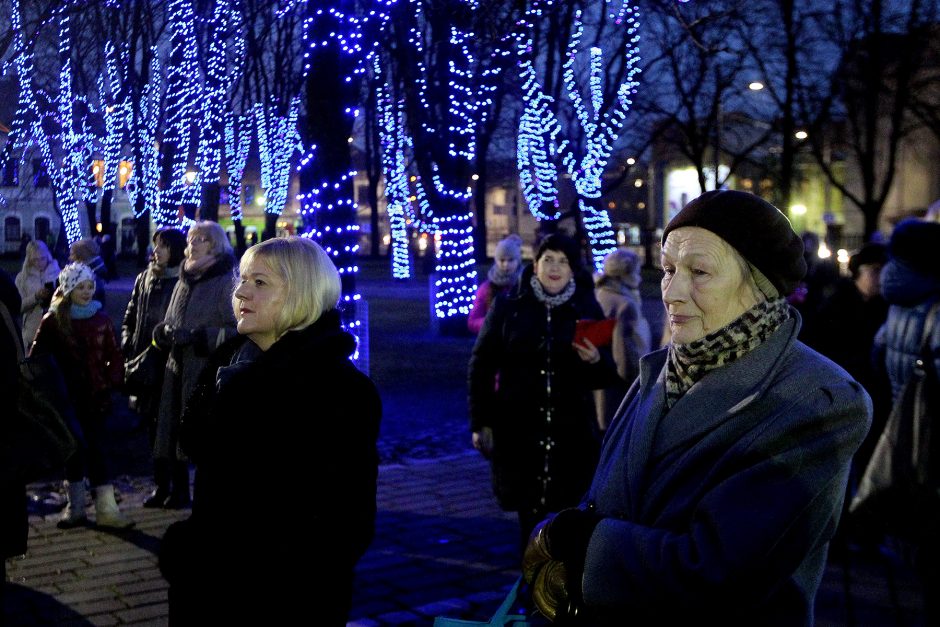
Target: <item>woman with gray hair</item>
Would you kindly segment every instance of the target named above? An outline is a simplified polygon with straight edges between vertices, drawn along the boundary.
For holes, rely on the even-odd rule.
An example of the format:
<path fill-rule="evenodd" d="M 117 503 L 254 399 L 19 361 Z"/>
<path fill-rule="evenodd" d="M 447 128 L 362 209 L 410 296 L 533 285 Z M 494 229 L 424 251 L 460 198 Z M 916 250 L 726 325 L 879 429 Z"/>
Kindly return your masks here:
<path fill-rule="evenodd" d="M 199 221 L 189 229 L 180 278 L 173 289 L 165 317 L 153 330 L 153 340 L 161 349 L 169 351 L 166 365 L 158 410 L 154 449 L 155 478 L 156 488 L 147 503 L 148 507 L 183 508 L 190 504 L 189 474 L 188 461 L 177 452 L 178 430 L 181 413 L 210 354 L 227 339 L 236 334 L 236 323 L 230 300 L 235 262 L 230 242 L 221 225 L 210 221 Z"/>
<path fill-rule="evenodd" d="M 196 463 L 198 480 L 192 517 L 167 529 L 161 549 L 160 566 L 170 585 L 170 624 L 284 624 L 345 625 L 351 602 L 353 569 L 373 536 L 378 455 L 376 445 L 381 408 L 376 388 L 349 360 L 356 346 L 355 338 L 342 329 L 337 305 L 340 295 L 340 276 L 326 252 L 309 238 L 275 238 L 249 248 L 240 262 L 240 277 L 232 301 L 240 335 L 219 349 L 206 369 L 184 415 L 183 446 Z M 284 519 L 275 512 L 277 505 L 297 501 L 297 485 L 285 477 L 303 478 L 307 495 L 303 534 L 284 534 Z M 233 521 L 233 505 L 244 501 L 246 495 L 264 495 L 260 506 L 240 507 Z"/>
<path fill-rule="evenodd" d="M 840 517 L 851 459 L 869 428 L 872 403 L 862 387 L 837 365 L 797 341 L 801 318 L 784 300 L 805 272 L 802 244 L 782 212 L 752 193 L 713 190 L 688 203 L 664 229 L 662 297 L 671 331 L 671 344 L 640 359 L 640 374 L 611 425 L 590 490 L 579 507 L 566 510 L 535 528 L 523 565 L 539 610 L 551 618 L 570 618 L 577 624 L 604 625 L 641 624 L 812 625 L 814 597 L 822 579 L 828 547 Z"/>

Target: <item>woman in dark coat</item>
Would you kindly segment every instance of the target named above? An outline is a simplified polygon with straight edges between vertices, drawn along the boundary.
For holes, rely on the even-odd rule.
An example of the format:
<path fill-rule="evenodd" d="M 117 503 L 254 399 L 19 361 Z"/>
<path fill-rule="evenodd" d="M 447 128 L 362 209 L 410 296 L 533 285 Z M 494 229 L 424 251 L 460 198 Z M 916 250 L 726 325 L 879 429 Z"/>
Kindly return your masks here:
<path fill-rule="evenodd" d="M 147 268 L 137 276 L 124 316 L 121 331 L 121 347 L 125 360 L 125 364 L 148 349 L 159 350 L 152 346 L 153 330 L 165 317 L 173 291 L 179 278 L 186 245 L 186 236 L 179 230 L 168 227 L 159 229 L 153 235 L 154 247 L 150 263 Z M 162 369 L 153 389 L 141 391 L 130 398 L 131 406 L 141 414 L 151 431 L 151 438 L 155 437 L 155 431 L 162 379 Z M 168 499 L 172 468 L 166 458 L 156 459 L 154 471 L 156 487 L 152 495 L 144 501 L 144 507 L 162 507 Z M 167 354 L 161 351 L 164 361 Z"/>
<path fill-rule="evenodd" d="M 229 240 L 221 226 L 214 222 L 202 221 L 192 226 L 187 235 L 187 245 L 180 278 L 174 287 L 164 320 L 153 329 L 153 340 L 158 347 L 169 352 L 160 395 L 154 444 L 154 466 L 159 469 L 170 469 L 169 476 L 161 470 L 155 477 L 157 486 L 150 505 L 174 509 L 190 506 L 190 494 L 188 461 L 182 457 L 178 448 L 178 430 L 181 414 L 211 353 L 227 339 L 235 335 L 235 320 L 231 305 L 231 294 L 235 261 Z"/>
<path fill-rule="evenodd" d="M 662 291 L 672 338 L 670 345 L 641 358 L 639 375 L 610 426 L 592 485 L 583 503 L 539 525 L 526 552 L 525 572 L 533 584 L 533 598 L 542 613 L 586 625 L 812 625 L 815 595 L 823 575 L 828 545 L 841 514 L 851 459 L 869 428 L 872 403 L 862 387 L 837 365 L 797 341 L 801 319 L 785 300 L 805 272 L 801 243 L 781 212 L 755 195 L 732 191 L 713 191 L 689 203 L 664 229 Z"/>
<path fill-rule="evenodd" d="M 198 466 L 192 517 L 168 529 L 161 551 L 161 568 L 170 584 L 170 624 L 282 624 L 345 625 L 351 602 L 353 568 L 371 541 L 373 533 L 378 456 L 375 446 L 382 407 L 375 387 L 350 361 L 356 340 L 341 328 L 336 304 L 340 295 L 340 277 L 325 251 L 308 239 L 293 237 L 268 240 L 249 249 L 242 260 L 240 280 L 233 298 L 240 336 L 223 346 L 206 369 L 185 413 L 182 446 Z M 283 511 L 299 498 L 304 498 L 303 534 L 283 534 Z"/>
<path fill-rule="evenodd" d="M 573 344 L 577 319 L 603 319 L 603 314 L 595 298 L 590 277 L 582 269 L 576 243 L 561 235 L 550 235 L 540 244 L 533 266 L 525 269 L 519 283 L 507 297 L 497 297 L 475 344 L 469 366 L 469 403 L 474 447 L 492 460 L 494 490 L 502 509 L 519 513 L 521 538 L 526 539 L 533 526 L 548 513 L 577 504 L 588 486 L 596 463 L 599 444 L 593 428 L 594 414 L 591 390 L 604 387 L 617 378 L 611 362 L 602 360 L 596 347 Z"/>

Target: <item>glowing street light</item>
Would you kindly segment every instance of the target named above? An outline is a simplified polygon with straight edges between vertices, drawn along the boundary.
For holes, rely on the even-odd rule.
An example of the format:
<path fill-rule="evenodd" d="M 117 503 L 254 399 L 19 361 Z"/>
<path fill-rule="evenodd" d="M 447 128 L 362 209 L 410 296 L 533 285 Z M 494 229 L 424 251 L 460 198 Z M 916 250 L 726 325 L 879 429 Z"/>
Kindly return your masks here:
<path fill-rule="evenodd" d="M 808 133 L 804 130 L 798 130 L 800 131 L 796 131 L 794 135 L 796 139 L 800 140 L 804 140 L 808 137 Z"/>
<path fill-rule="evenodd" d="M 758 81 L 751 81 L 753 82 L 749 83 L 748 88 L 752 91 L 759 91 L 763 89 L 764 88 L 764 84 L 762 82 Z"/>

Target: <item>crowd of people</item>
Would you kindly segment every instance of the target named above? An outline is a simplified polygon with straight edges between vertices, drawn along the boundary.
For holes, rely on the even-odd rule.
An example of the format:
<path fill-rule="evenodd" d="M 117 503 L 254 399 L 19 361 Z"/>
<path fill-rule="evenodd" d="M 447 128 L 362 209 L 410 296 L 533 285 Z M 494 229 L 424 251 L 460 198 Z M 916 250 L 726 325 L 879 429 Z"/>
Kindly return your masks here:
<path fill-rule="evenodd" d="M 864 469 L 878 461 L 874 444 L 926 344 L 935 373 L 940 367 L 940 320 L 931 328 L 928 316 L 939 316 L 940 274 L 932 253 L 940 243 L 940 223 L 910 218 L 897 225 L 887 244 L 867 243 L 850 257 L 845 277 L 815 267 L 811 238 L 798 236 L 780 210 L 754 194 L 724 190 L 705 193 L 687 204 L 664 228 L 661 243 L 661 295 L 666 328 L 653 328 L 643 312 L 641 257 L 623 248 L 608 254 L 596 276 L 587 270 L 585 248 L 565 234 L 549 234 L 534 244 L 531 264 L 523 260 L 523 240 L 514 234 L 501 241 L 466 323 L 477 334 L 468 368 L 470 442 L 492 465 L 492 489 L 501 508 L 518 514 L 520 567 L 527 584 L 523 606 L 558 624 L 607 625 L 704 621 L 725 624 L 810 624 L 830 543 L 848 539 L 846 506 Z M 104 439 L 115 394 L 125 390 L 125 376 L 145 361 L 155 369 L 153 386 L 135 388 L 129 402 L 151 428 L 155 488 L 143 506 L 193 510 L 165 532 L 159 566 L 169 586 L 170 622 L 175 625 L 250 621 L 287 622 L 315 607 L 320 624 L 344 625 L 350 611 L 354 568 L 373 538 L 381 402 L 374 384 L 349 361 L 356 341 L 340 324 L 340 276 L 326 252 L 310 239 L 291 237 L 263 241 L 236 260 L 224 230 L 215 222 L 198 222 L 187 231 L 157 229 L 150 264 L 136 279 L 119 334 L 102 308 L 103 268 L 92 241 L 76 241 L 62 270 L 41 242 L 30 242 L 16 282 L 0 273 L 0 302 L 22 325 L 0 332 L 3 394 L 15 395 L 17 344 L 31 355 L 52 355 L 62 372 L 75 418 L 68 425 L 79 445 L 63 467 L 68 503 L 57 524 L 64 529 L 90 525 L 88 487 L 94 488 L 94 525 L 120 531 L 135 524 L 117 505 Z M 286 539 L 268 507 L 245 507 L 248 497 L 287 502 L 293 488 L 277 480 L 286 473 L 310 478 L 309 533 Z M 15 468 L 4 468 L 0 489 L 3 557 L 26 550 L 25 496 Z M 938 542 L 915 547 L 928 596 L 940 585 Z M 274 390 L 286 388 L 313 398 L 309 416 L 297 417 L 293 401 Z M 250 577 L 247 573 L 290 572 L 295 564 L 318 564 L 296 580 Z M 3 422 L 5 448 L 16 438 L 11 421 Z"/>

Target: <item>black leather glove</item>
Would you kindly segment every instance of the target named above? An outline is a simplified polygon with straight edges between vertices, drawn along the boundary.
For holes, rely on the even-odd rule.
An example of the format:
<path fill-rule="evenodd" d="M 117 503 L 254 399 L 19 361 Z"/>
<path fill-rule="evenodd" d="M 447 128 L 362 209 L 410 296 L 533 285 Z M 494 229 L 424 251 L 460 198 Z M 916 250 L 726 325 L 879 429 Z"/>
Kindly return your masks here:
<path fill-rule="evenodd" d="M 174 328 L 172 335 L 172 341 L 174 346 L 184 346 L 193 342 L 193 333 L 190 329 Z"/>
<path fill-rule="evenodd" d="M 592 511 L 578 508 L 569 508 L 561 511 L 553 518 L 549 520 L 544 533 L 547 551 L 553 559 L 561 561 L 578 570 L 582 570 L 588 545 L 595 529 L 601 518 Z"/>

